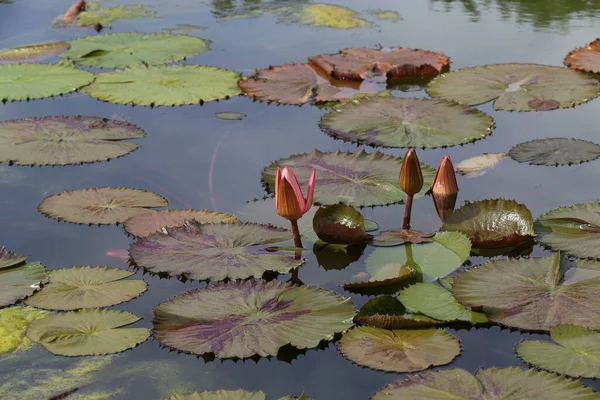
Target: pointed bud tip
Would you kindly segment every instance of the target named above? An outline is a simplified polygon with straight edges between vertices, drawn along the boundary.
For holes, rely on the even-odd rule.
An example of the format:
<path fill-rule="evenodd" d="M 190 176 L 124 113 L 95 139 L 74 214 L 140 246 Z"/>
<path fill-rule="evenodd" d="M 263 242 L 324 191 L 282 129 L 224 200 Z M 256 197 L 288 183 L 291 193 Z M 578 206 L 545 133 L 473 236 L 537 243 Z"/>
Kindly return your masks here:
<path fill-rule="evenodd" d="M 435 176 L 431 189 L 434 194 L 449 196 L 458 193 L 458 184 L 457 184 L 455 171 L 451 160 L 449 156 L 444 156 L 441 161 Z"/>
<path fill-rule="evenodd" d="M 401 168 L 399 179 L 399 186 L 407 195 L 412 196 L 420 192 L 423 186 L 423 178 L 419 160 L 418 159 L 416 151 L 414 149 L 410 149 L 405 156 Z"/>

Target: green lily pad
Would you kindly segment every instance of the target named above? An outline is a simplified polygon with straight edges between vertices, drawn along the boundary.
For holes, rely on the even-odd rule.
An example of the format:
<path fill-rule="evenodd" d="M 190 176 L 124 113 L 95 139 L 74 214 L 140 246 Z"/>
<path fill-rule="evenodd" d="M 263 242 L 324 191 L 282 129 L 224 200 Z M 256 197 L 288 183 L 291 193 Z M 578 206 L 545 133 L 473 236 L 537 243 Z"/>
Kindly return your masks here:
<path fill-rule="evenodd" d="M 11 352 L 26 350 L 31 347 L 31 342 L 25 335 L 25 331 L 32 322 L 47 315 L 47 311 L 39 310 L 33 307 L 28 307 L 14 306 L 0 309 L 0 355 Z"/>
<path fill-rule="evenodd" d="M 32 262 L 30 263 L 21 263 L 11 267 L 0 269 L 0 307 L 10 305 L 18 302 L 30 296 L 35 292 L 40 289 L 41 285 L 47 281 L 48 277 L 44 266 L 38 262 Z"/>
<path fill-rule="evenodd" d="M 314 168 L 317 172 L 317 178 L 314 195 L 314 202 L 322 204 L 336 204 L 342 201 L 357 206 L 370 206 L 397 203 L 403 200 L 405 195 L 398 185 L 398 176 L 402 162 L 402 158 L 397 158 L 378 152 L 368 153 L 363 150 L 355 153 L 331 152 L 326 154 L 315 149 L 311 154 L 306 153 L 292 156 L 286 159 L 281 159 L 266 167 L 262 174 L 263 183 L 268 193 L 273 193 L 277 167 L 291 166 L 300 182 L 307 182 Z M 424 189 L 420 192 L 421 196 L 432 183 L 435 172 L 431 167 L 425 164 L 421 164 L 424 181 Z"/>
<path fill-rule="evenodd" d="M 444 75 L 439 76 L 428 85 L 427 91 L 431 96 L 447 100 L 452 100 L 470 106 L 482 104 L 494 100 L 494 109 L 510 111 L 531 111 L 539 109 L 537 103 L 528 104 L 533 100 L 553 100 L 559 103 L 558 108 L 569 108 L 588 101 L 600 95 L 600 86 L 596 80 L 570 70 L 558 67 L 532 64 L 514 64 L 499 64 L 460 69 Z"/>
<path fill-rule="evenodd" d="M 30 340 L 41 344 L 49 351 L 57 355 L 70 356 L 101 355 L 117 353 L 133 348 L 143 342 L 149 337 L 150 331 L 145 328 L 121 328 L 137 322 L 140 318 L 126 311 L 93 309 L 82 309 L 84 310 L 52 315 L 36 321 L 29 326 L 26 334 Z"/>
<path fill-rule="evenodd" d="M 265 392 L 261 391 L 250 392 L 240 389 L 236 390 L 220 390 L 196 392 L 187 395 L 179 394 L 174 395 L 164 400 L 266 400 Z"/>
<path fill-rule="evenodd" d="M 76 68 L 69 62 L 63 62 L 56 64 L 10 64 L 0 65 L 0 76 L 2 76 L 0 83 L 0 101 L 5 102 L 38 99 L 55 96 L 72 92 L 90 83 L 94 80 L 94 75 L 86 71 L 80 70 Z"/>
<path fill-rule="evenodd" d="M 243 120 L 246 116 L 247 115 L 242 113 L 236 112 L 219 112 L 214 114 L 216 115 L 215 116 L 220 119 L 225 120 Z"/>
<path fill-rule="evenodd" d="M 504 325 L 523 329 L 547 331 L 559 324 L 581 325 L 594 329 L 600 329 L 600 299 L 597 295 L 600 290 L 600 263 L 580 261 L 569 262 L 557 253 L 552 256 L 526 259 L 510 259 L 490 262 L 466 271 L 460 271 L 455 279 L 451 292 L 465 306 L 482 310 L 490 320 Z"/>
<path fill-rule="evenodd" d="M 141 66 L 97 75 L 94 83 L 84 89 L 84 92 L 97 99 L 118 104 L 130 104 L 144 106 L 169 106 L 193 104 L 200 104 L 239 95 L 240 90 L 236 82 L 241 78 L 238 73 L 214 67 L 195 65 L 175 65 L 160 67 L 147 67 Z"/>
<path fill-rule="evenodd" d="M 142 280 L 122 280 L 134 274 L 134 272 L 108 267 L 92 267 L 88 266 L 76 267 L 54 270 L 50 272 L 50 283 L 31 297 L 26 300 L 27 305 L 43 309 L 56 310 L 71 310 L 112 306 L 132 299 L 138 296 L 147 289 L 147 284 Z"/>
<path fill-rule="evenodd" d="M 171 276 L 183 276 L 188 279 L 201 280 L 245 279 L 251 277 L 260 277 L 267 271 L 275 271 L 279 273 L 286 273 L 303 264 L 303 260 L 296 258 L 296 252 L 287 250 L 277 250 L 276 243 L 292 240 L 291 232 L 285 229 L 252 223 L 232 223 L 200 224 L 196 222 L 188 222 L 184 226 L 168 229 L 166 234 L 159 232 L 137 240 L 129 247 L 129 254 L 135 264 L 154 273 L 165 273 Z"/>
<path fill-rule="evenodd" d="M 157 13 L 154 11 L 147 10 L 145 6 L 139 5 L 125 5 L 109 8 L 102 8 L 100 4 L 92 1 L 88 1 L 85 7 L 85 11 L 81 12 L 77 19 L 77 24 L 80 26 L 93 26 L 99 24 L 105 27 L 110 26 L 114 22 L 118 20 L 125 19 L 154 18 L 157 17 Z"/>
<path fill-rule="evenodd" d="M 418 244 L 431 242 L 432 233 L 428 233 L 409 229 L 400 229 L 398 230 L 393 230 L 383 231 L 378 235 L 374 236 L 371 245 L 379 247 L 388 247 L 399 246 L 407 243 Z"/>
<path fill-rule="evenodd" d="M 509 155 L 514 161 L 536 165 L 553 166 L 578 164 L 590 161 L 600 157 L 600 145 L 592 142 L 579 139 L 567 138 L 548 138 L 546 139 L 538 139 L 518 144 L 509 151 Z"/>
<path fill-rule="evenodd" d="M 27 257 L 19 255 L 12 251 L 7 250 L 3 247 L 0 247 L 0 270 L 6 268 L 12 267 L 25 261 Z"/>
<path fill-rule="evenodd" d="M 370 299 L 359 311 L 355 318 L 357 322 L 371 326 L 386 329 L 395 329 L 414 328 L 442 324 L 445 322 L 439 321 L 422 314 L 410 312 L 397 298 L 387 295 Z"/>
<path fill-rule="evenodd" d="M 319 27 L 324 27 L 342 29 L 349 29 L 367 27 L 371 25 L 368 21 L 360 17 L 358 13 L 348 8 L 342 6 L 330 4 L 308 4 L 303 6 L 301 10 L 295 15 L 287 19 L 294 22 L 297 17 L 298 22 L 304 25 Z"/>
<path fill-rule="evenodd" d="M 319 239 L 325 242 L 333 244 L 351 244 L 372 239 L 372 235 L 367 234 L 365 230 L 365 223 L 363 215 L 352 206 L 344 204 L 335 204 L 320 207 L 316 212 L 313 218 L 313 228 Z"/>
<path fill-rule="evenodd" d="M 360 365 L 379 370 L 399 372 L 412 372 L 426 369 L 432 366 L 444 365 L 449 363 L 460 354 L 461 349 L 459 341 L 452 335 L 441 329 L 395 330 L 390 330 L 372 327 L 355 327 L 344 334 L 337 347 L 343 355 L 352 361 Z"/>
<path fill-rule="evenodd" d="M 137 149 L 138 145 L 133 143 L 121 142 L 121 140 L 143 138 L 145 134 L 139 128 L 126 122 L 112 120 L 104 118 L 76 116 L 66 117 L 52 117 L 30 118 L 0 122 L 0 162 L 21 165 L 46 165 L 61 166 L 104 161 L 123 156 Z"/>
<path fill-rule="evenodd" d="M 237 217 L 227 214 L 214 211 L 204 210 L 160 210 L 152 213 L 140 214 L 132 217 L 125 221 L 123 225 L 124 230 L 131 235 L 138 237 L 146 237 L 153 233 L 160 231 L 164 233 L 170 228 L 182 226 L 187 221 L 194 221 L 201 224 L 214 223 L 221 223 L 240 222 Z"/>
<path fill-rule="evenodd" d="M 106 225 L 122 223 L 133 216 L 154 211 L 150 208 L 166 206 L 168 202 L 163 197 L 151 192 L 138 189 L 104 187 L 67 191 L 46 197 L 38 207 L 39 211 L 50 218 L 73 223 Z"/>
<path fill-rule="evenodd" d="M 208 42 L 194 36 L 161 34 L 125 33 L 117 33 L 84 37 L 70 41 L 70 49 L 62 54 L 61 57 L 71 59 L 76 63 L 82 65 L 101 68 L 122 68 L 136 66 L 161 65 L 174 61 L 180 61 L 208 50 Z"/>
<path fill-rule="evenodd" d="M 460 304 L 452 294 L 446 289 L 433 283 L 425 282 L 423 283 L 417 283 L 401 291 L 398 300 L 409 310 L 414 313 L 419 313 L 440 321 L 463 321 L 470 322 L 474 324 L 489 322 L 484 314 L 466 309 L 464 305 Z"/>
<path fill-rule="evenodd" d="M 60 41 L 50 42 L 15 47 L 4 50 L 0 50 L 0 64 L 9 63 L 37 62 L 43 59 L 55 56 L 65 51 L 69 48 L 69 43 Z"/>
<path fill-rule="evenodd" d="M 425 400 L 444 399 L 511 399 L 580 400 L 595 400 L 600 399 L 600 393 L 595 393 L 592 388 L 583 386 L 581 382 L 562 377 L 546 372 L 532 369 L 526 370 L 518 367 L 498 368 L 493 367 L 478 370 L 474 375 L 462 369 L 455 368 L 447 370 L 434 371 L 410 376 L 389 385 L 374 394 L 370 400 L 390 400 L 413 399 Z"/>
<path fill-rule="evenodd" d="M 322 118 L 319 125 L 326 133 L 335 138 L 372 146 L 395 147 L 416 147 L 431 148 L 451 146 L 472 142 L 483 138 L 492 133 L 494 122 L 492 118 L 483 112 L 457 104 L 438 100 L 369 96 L 365 97 L 337 106 Z"/>
<path fill-rule="evenodd" d="M 574 377 L 600 378 L 600 334 L 583 326 L 565 325 L 558 325 L 551 328 L 550 333 L 553 342 L 533 340 L 526 340 L 519 343 L 516 349 L 518 356 L 526 362 L 539 368 Z"/>
<path fill-rule="evenodd" d="M 534 234 L 532 214 L 526 206 L 513 200 L 494 199 L 468 202 L 448 216 L 442 228 L 443 230 L 460 232 L 468 236 L 475 248 L 499 248 L 517 245 L 533 238 Z"/>
<path fill-rule="evenodd" d="M 274 356 L 282 346 L 289 344 L 300 349 L 316 347 L 321 340 L 331 340 L 335 333 L 344 331 L 353 325 L 352 320 L 356 312 L 350 300 L 323 289 L 306 286 L 294 286 L 278 281 L 267 282 L 257 281 L 239 281 L 213 285 L 183 293 L 168 301 L 157 306 L 154 310 L 154 335 L 163 345 L 199 355 L 212 353 L 221 358 L 245 358 L 257 354 L 261 356 Z"/>

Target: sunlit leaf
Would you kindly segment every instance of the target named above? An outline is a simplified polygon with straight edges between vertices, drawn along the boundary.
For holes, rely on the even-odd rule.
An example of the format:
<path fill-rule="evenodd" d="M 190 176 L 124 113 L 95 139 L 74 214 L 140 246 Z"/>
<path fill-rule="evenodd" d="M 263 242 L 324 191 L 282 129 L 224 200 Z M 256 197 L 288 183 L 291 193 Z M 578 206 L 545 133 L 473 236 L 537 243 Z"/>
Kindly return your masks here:
<path fill-rule="evenodd" d="M 372 277 L 367 281 L 348 282 L 343 284 L 344 289 L 352 291 L 359 291 L 369 289 L 378 288 L 400 283 L 416 276 L 417 274 L 417 270 L 411 266 L 405 264 L 395 263 L 397 264 L 392 263 L 384 265 L 384 273 Z M 370 261 L 368 257 L 367 262 Z"/>
<path fill-rule="evenodd" d="M 0 269 L 0 307 L 10 305 L 22 300 L 31 295 L 35 292 L 40 289 L 41 285 L 47 281 L 48 277 L 44 266 L 38 262 L 32 262 L 26 264 L 22 263 L 11 267 Z"/>
<path fill-rule="evenodd" d="M 194 221 L 203 224 L 207 223 L 234 222 L 240 222 L 237 217 L 227 214 L 214 211 L 204 210 L 175 210 L 161 210 L 151 213 L 137 215 L 126 220 L 123 225 L 124 230 L 131 235 L 139 237 L 146 237 L 155 232 L 163 232 L 167 229 L 182 226 L 187 221 Z"/>
<path fill-rule="evenodd" d="M 78 26 L 93 26 L 99 24 L 105 27 L 110 25 L 117 20 L 126 19 L 151 18 L 157 17 L 157 13 L 146 9 L 145 6 L 139 5 L 124 5 L 108 8 L 102 8 L 100 4 L 92 1 L 87 1 L 85 11 L 81 12 L 78 17 L 77 22 Z"/>
<path fill-rule="evenodd" d="M 342 29 L 347 29 L 367 27 L 372 24 L 360 17 L 358 13 L 348 8 L 337 5 L 329 4 L 308 4 L 301 9 L 296 16 L 288 17 L 290 21 L 295 21 L 296 17 L 299 23 L 310 26 L 319 27 L 324 27 Z"/>
<path fill-rule="evenodd" d="M 425 315 L 411 312 L 396 298 L 391 296 L 380 296 L 371 299 L 364 304 L 355 318 L 360 323 L 379 328 L 388 329 L 395 329 L 412 328 L 443 324 L 443 322 L 436 320 Z"/>
<path fill-rule="evenodd" d="M 456 171 L 462 175 L 466 175 L 467 178 L 472 178 L 484 175 L 488 170 L 493 168 L 503 159 L 509 154 L 507 153 L 486 153 L 479 156 L 472 157 L 462 161 L 456 166 Z"/>
<path fill-rule="evenodd" d="M 14 306 L 0 309 L 0 355 L 5 353 L 26 350 L 31 347 L 31 342 L 25 335 L 26 330 L 32 322 L 47 315 L 46 311 L 40 310 L 33 307 L 28 307 Z"/>
<path fill-rule="evenodd" d="M 571 68 L 584 71 L 596 73 L 600 73 L 600 39 L 597 39 L 582 48 L 578 48 L 570 52 L 565 58 L 564 63 Z"/>
<path fill-rule="evenodd" d="M 59 41 L 51 42 L 27 45 L 25 46 L 19 46 L 4 50 L 0 50 L 0 64 L 9 63 L 38 62 L 37 61 L 57 55 L 65 51 L 69 48 L 69 43 Z"/>
<path fill-rule="evenodd" d="M 567 138 L 548 138 L 544 139 L 538 139 L 518 144 L 509 151 L 509 156 L 514 160 L 523 163 L 528 163 L 534 165 L 540 165 L 553 166 L 578 164 L 590 161 L 600 157 L 600 145 L 592 142 L 579 139 Z"/>

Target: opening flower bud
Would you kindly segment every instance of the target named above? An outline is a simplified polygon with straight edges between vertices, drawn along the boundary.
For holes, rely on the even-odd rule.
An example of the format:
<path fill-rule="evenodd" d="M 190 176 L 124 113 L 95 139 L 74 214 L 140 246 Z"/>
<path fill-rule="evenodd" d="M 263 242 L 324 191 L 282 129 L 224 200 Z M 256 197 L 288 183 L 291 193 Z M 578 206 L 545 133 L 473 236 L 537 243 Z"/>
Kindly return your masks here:
<path fill-rule="evenodd" d="M 275 206 L 278 214 L 282 217 L 289 220 L 297 220 L 309 210 L 312 206 L 314 192 L 315 176 L 315 171 L 313 170 L 309 180 L 307 195 L 305 199 L 295 174 L 293 170 L 287 166 L 282 169 L 278 168 L 275 180 Z"/>
<path fill-rule="evenodd" d="M 446 196 L 450 196 L 458 192 L 458 188 L 455 171 L 453 165 L 449 156 L 445 156 L 441 161 L 436 173 L 431 189 L 434 194 Z"/>
<path fill-rule="evenodd" d="M 415 149 L 410 149 L 405 156 L 401 168 L 399 179 L 399 187 L 409 196 L 413 196 L 419 192 L 420 192 L 423 186 L 423 177 L 419 161 Z"/>

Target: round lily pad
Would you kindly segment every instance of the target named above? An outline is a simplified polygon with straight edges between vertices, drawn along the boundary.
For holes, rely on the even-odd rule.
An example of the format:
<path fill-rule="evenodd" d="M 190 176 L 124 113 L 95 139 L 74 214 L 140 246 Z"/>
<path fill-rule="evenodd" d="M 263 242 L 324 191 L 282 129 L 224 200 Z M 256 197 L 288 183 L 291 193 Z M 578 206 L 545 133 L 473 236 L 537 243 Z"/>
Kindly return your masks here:
<path fill-rule="evenodd" d="M 425 400 L 442 399 L 514 399 L 577 400 L 595 400 L 600 399 L 600 393 L 595 393 L 592 388 L 583 386 L 581 382 L 562 377 L 546 372 L 533 369 L 525 370 L 519 367 L 497 368 L 493 367 L 478 370 L 474 375 L 462 369 L 455 368 L 447 370 L 434 371 L 410 376 L 389 385 L 374 394 L 370 400 L 384 400 L 421 399 Z"/>
<path fill-rule="evenodd" d="M 186 352 L 198 354 L 212 353 L 221 358 L 239 357 L 244 358 L 257 354 L 261 356 L 274 356 L 282 346 L 289 344 L 300 349 L 316 347 L 321 340 L 331 340 L 335 334 L 351 327 L 355 311 L 351 302 L 332 292 L 307 286 L 294 286 L 278 281 L 267 282 L 257 281 L 238 281 L 213 285 L 187 292 L 157 306 L 154 310 L 154 335 L 164 345 Z"/>
<path fill-rule="evenodd" d="M 183 276 L 188 279 L 201 280 L 245 279 L 251 277 L 260 277 L 267 271 L 275 271 L 281 273 L 287 273 L 302 264 L 304 260 L 296 259 L 294 251 L 284 250 L 278 251 L 275 243 L 292 240 L 291 232 L 286 229 L 252 223 L 232 223 L 200 224 L 196 222 L 188 222 L 184 226 L 168 229 L 166 234 L 161 232 L 152 234 L 131 244 L 129 251 L 130 256 L 136 265 L 155 273 L 166 273 L 171 276 Z"/>
<path fill-rule="evenodd" d="M 398 299 L 391 296 L 378 296 L 367 301 L 354 319 L 362 324 L 385 329 L 399 329 L 423 327 L 445 323 L 422 314 L 410 312 Z"/>
<path fill-rule="evenodd" d="M 415 147 L 432 148 L 458 145 L 481 139 L 492 133 L 494 123 L 492 118 L 483 112 L 457 104 L 439 100 L 385 97 L 379 96 L 366 96 L 336 107 L 321 119 L 320 126 L 326 133 L 335 138 L 374 146 L 393 147 Z"/>
<path fill-rule="evenodd" d="M 145 328 L 121 328 L 137 322 L 140 318 L 126 311 L 94 309 L 82 309 L 84 310 L 51 315 L 36 321 L 29 326 L 26 334 L 30 340 L 41 344 L 49 351 L 57 355 L 72 356 L 99 355 L 118 353 L 134 347 L 143 342 L 149 337 L 150 331 Z"/>
<path fill-rule="evenodd" d="M 550 138 L 546 139 L 538 139 L 518 144 L 509 151 L 509 155 L 513 160 L 523 163 L 528 163 L 532 165 L 538 165 L 553 166 L 578 164 L 590 161 L 600 157 L 600 145 L 592 142 L 579 139 L 567 138 Z"/>
<path fill-rule="evenodd" d="M 138 296 L 146 290 L 147 284 L 142 280 L 122 280 L 134 274 L 132 272 L 115 268 L 103 267 L 75 267 L 50 271 L 50 282 L 34 295 L 26 300 L 26 304 L 37 308 L 53 310 L 71 310 L 112 306 L 132 299 Z"/>
<path fill-rule="evenodd" d="M 137 149 L 139 145 L 119 141 L 126 139 L 135 139 L 144 137 L 143 131 L 134 125 L 125 122 L 96 117 L 73 116 L 69 117 L 52 117 L 30 118 L 0 122 L 0 161 L 20 165 L 52 165 L 59 166 L 103 161 L 123 156 Z"/>
<path fill-rule="evenodd" d="M 189 394 L 176 394 L 165 400 L 267 400 L 264 391 L 249 392 L 241 389 L 236 390 L 220 390 L 196 392 Z"/>
<path fill-rule="evenodd" d="M 567 69 L 558 67 L 532 64 L 496 64 L 460 69 L 436 78 L 427 86 L 427 91 L 431 96 L 447 100 L 452 100 L 467 105 L 478 105 L 494 100 L 494 109 L 510 111 L 531 111 L 538 110 L 539 106 L 537 102 L 529 104 L 531 100 L 557 101 L 560 108 L 569 108 L 588 101 L 600 95 L 600 85 L 596 80 Z"/>
<path fill-rule="evenodd" d="M 194 36 L 183 35 L 132 33 L 116 33 L 83 37 L 71 41 L 69 50 L 63 53 L 61 57 L 71 59 L 77 64 L 94 67 L 105 68 L 122 68 L 141 65 L 160 65 L 175 61 L 183 60 L 208 50 L 208 42 Z"/>
<path fill-rule="evenodd" d="M 62 221 L 85 224 L 116 224 L 121 223 L 135 215 L 152 212 L 152 207 L 161 207 L 169 204 L 163 197 L 151 192 L 137 189 L 104 187 L 67 191 L 47 197 L 38 205 L 38 210 L 46 216 Z"/>
<path fill-rule="evenodd" d="M 578 48 L 570 52 L 565 58 L 564 62 L 569 68 L 595 73 L 600 73 L 600 39 L 597 39 L 586 46 L 582 48 Z"/>
<path fill-rule="evenodd" d="M 273 193 L 277 167 L 291 166 L 300 182 L 307 182 L 314 168 L 317 172 L 317 181 L 314 194 L 314 202 L 322 204 L 336 204 L 342 201 L 357 206 L 368 206 L 392 204 L 402 201 L 405 195 L 398 185 L 398 176 L 403 159 L 384 154 L 380 152 L 368 153 L 362 150 L 356 153 L 344 153 L 340 151 L 325 153 L 315 150 L 311 153 L 295 155 L 288 158 L 279 160 L 266 167 L 262 174 L 263 183 L 269 193 Z M 423 194 L 432 183 L 435 172 L 431 167 L 425 164 L 421 164 L 424 184 Z"/>
<path fill-rule="evenodd" d="M 26 260 L 27 257 L 19 255 L 12 251 L 6 250 L 3 246 L 0 249 L 0 270 L 6 268 L 14 266 L 21 263 Z"/>
<path fill-rule="evenodd" d="M 36 62 L 59 54 L 65 51 L 69 48 L 69 43 L 60 41 L 55 42 L 41 43 L 15 47 L 5 50 L 0 50 L 0 64 L 9 63 L 13 63 Z"/>
<path fill-rule="evenodd" d="M 499 248 L 516 245 L 531 239 L 534 235 L 533 226 L 533 218 L 529 209 L 524 205 L 513 200 L 491 199 L 466 203 L 447 217 L 442 229 L 446 231 L 456 231 L 467 235 L 475 248 Z"/>
<path fill-rule="evenodd" d="M 204 210 L 160 210 L 155 212 L 151 213 L 137 215 L 126 220 L 123 227 L 126 232 L 134 236 L 141 237 L 146 237 L 153 233 L 161 231 L 165 229 L 181 226 L 187 221 L 194 221 L 203 224 L 209 223 L 232 222 L 240 222 L 237 217 L 227 214 L 214 211 Z"/>
<path fill-rule="evenodd" d="M 130 104 L 144 106 L 169 106 L 193 104 L 200 104 L 239 95 L 241 91 L 237 85 L 240 75 L 235 72 L 214 67 L 197 65 L 173 65 L 175 66 L 152 67 L 139 66 L 113 72 L 98 74 L 93 84 L 85 88 L 84 92 L 97 99 L 118 104 Z"/>
<path fill-rule="evenodd" d="M 71 63 L 65 62 L 55 64 L 10 64 L 0 65 L 0 76 L 2 76 L 2 80 L 0 80 L 0 101 L 4 102 L 9 101 L 18 101 L 44 98 L 72 92 L 90 83 L 94 80 L 94 75 L 88 72 L 75 68 Z"/>
<path fill-rule="evenodd" d="M 573 263 L 563 258 L 557 253 L 552 256 L 526 259 L 510 259 L 490 262 L 466 271 L 459 271 L 454 281 L 451 293 L 464 305 L 473 308 L 482 309 L 490 320 L 505 325 L 522 329 L 548 331 L 551 327 L 561 324 L 581 325 L 594 329 L 600 329 L 600 299 L 597 295 L 600 290 L 600 264 L 587 262 L 579 260 Z"/>
<path fill-rule="evenodd" d="M 346 357 L 357 364 L 379 370 L 399 372 L 412 372 L 422 370 L 430 367 L 448 364 L 459 354 L 461 350 L 459 341 L 453 336 L 442 329 L 394 330 L 390 330 L 372 327 L 355 327 L 344 334 L 338 345 L 340 352 Z"/>
<path fill-rule="evenodd" d="M 11 267 L 0 269 L 0 307 L 10 305 L 18 302 L 26 298 L 35 292 L 40 289 L 41 285 L 47 281 L 48 277 L 44 266 L 38 262 L 21 263 Z"/>
<path fill-rule="evenodd" d="M 558 325 L 549 330 L 553 342 L 533 340 L 526 340 L 519 343 L 516 349 L 517 355 L 526 362 L 540 368 L 575 377 L 600 378 L 600 334 L 585 327 L 572 325 Z"/>

